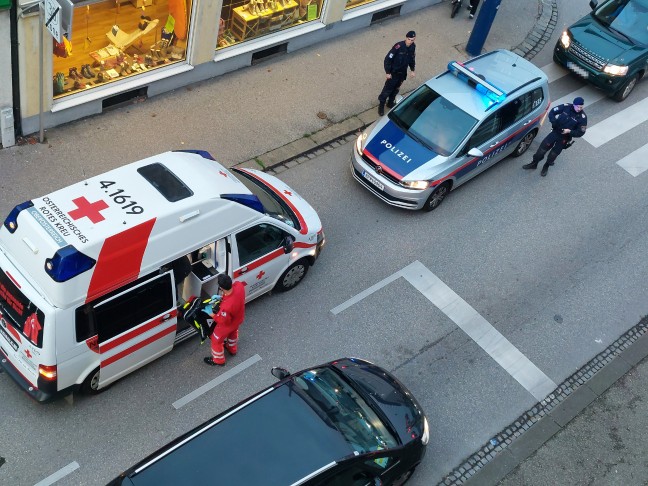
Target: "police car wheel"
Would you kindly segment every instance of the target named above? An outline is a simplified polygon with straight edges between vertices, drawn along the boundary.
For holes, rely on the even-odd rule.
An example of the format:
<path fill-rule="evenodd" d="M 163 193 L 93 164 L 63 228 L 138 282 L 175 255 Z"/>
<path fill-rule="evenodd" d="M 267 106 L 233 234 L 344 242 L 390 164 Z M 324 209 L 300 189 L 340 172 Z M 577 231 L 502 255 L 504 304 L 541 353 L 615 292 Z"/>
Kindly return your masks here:
<path fill-rule="evenodd" d="M 82 385 L 81 389 L 83 393 L 92 395 L 94 394 L 98 394 L 104 391 L 106 387 L 98 390 L 100 373 L 100 368 L 96 368 L 87 376 Z"/>
<path fill-rule="evenodd" d="M 617 101 L 624 101 L 629 95 L 633 90 L 637 83 L 639 79 L 639 74 L 635 74 L 634 76 L 627 80 L 619 90 L 613 95 L 613 99 Z"/>
<path fill-rule="evenodd" d="M 281 276 L 276 285 L 276 288 L 281 291 L 287 291 L 298 285 L 308 272 L 309 265 L 306 259 L 302 259 L 291 265 Z"/>
<path fill-rule="evenodd" d="M 525 153 L 528 149 L 537 134 L 537 130 L 533 130 L 525 135 L 520 141 L 512 153 L 512 157 L 518 157 Z"/>
<path fill-rule="evenodd" d="M 437 187 L 430 195 L 427 200 L 423 208 L 427 212 L 431 211 L 439 207 L 447 195 L 450 189 L 450 185 L 446 182 Z"/>

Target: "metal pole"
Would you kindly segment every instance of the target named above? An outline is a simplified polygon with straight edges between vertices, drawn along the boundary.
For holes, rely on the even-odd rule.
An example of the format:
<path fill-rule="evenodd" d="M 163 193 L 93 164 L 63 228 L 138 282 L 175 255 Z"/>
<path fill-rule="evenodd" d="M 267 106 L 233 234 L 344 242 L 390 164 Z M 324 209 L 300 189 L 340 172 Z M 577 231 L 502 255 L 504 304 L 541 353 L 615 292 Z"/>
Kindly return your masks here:
<path fill-rule="evenodd" d="M 482 49 L 491 27 L 493 23 L 501 2 L 501 0 L 484 0 L 480 9 L 471 34 L 466 46 L 467 53 L 473 56 L 481 54 Z"/>
<path fill-rule="evenodd" d="M 44 7 L 43 2 L 39 2 L 39 42 L 40 40 L 39 66 L 39 138 L 40 143 L 44 143 L 43 108 L 44 110 L 44 71 L 43 67 L 44 57 L 44 37 L 43 33 L 44 27 Z"/>

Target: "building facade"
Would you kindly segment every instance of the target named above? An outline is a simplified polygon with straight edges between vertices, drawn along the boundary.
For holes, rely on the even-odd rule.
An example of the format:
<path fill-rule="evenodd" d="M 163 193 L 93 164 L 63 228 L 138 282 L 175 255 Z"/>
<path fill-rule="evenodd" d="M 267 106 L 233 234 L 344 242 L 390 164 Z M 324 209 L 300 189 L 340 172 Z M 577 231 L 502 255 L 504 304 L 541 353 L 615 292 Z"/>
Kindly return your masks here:
<path fill-rule="evenodd" d="M 24 135 L 39 131 L 41 123 L 45 129 L 100 112 L 111 106 L 152 96 L 245 67 L 271 55 L 291 52 L 368 26 L 373 22 L 426 7 L 442 0 L 53 0 L 47 1 L 42 21 L 37 1 L 17 0 L 17 76 L 14 76 L 19 101 L 20 132 Z M 72 12 L 70 24 L 58 17 L 62 43 L 57 42 L 43 24 L 55 14 L 50 10 L 53 3 L 62 7 L 60 12 Z M 43 58 L 44 90 L 43 114 L 41 118 L 39 61 Z M 40 46 L 40 29 L 44 29 L 44 43 Z"/>

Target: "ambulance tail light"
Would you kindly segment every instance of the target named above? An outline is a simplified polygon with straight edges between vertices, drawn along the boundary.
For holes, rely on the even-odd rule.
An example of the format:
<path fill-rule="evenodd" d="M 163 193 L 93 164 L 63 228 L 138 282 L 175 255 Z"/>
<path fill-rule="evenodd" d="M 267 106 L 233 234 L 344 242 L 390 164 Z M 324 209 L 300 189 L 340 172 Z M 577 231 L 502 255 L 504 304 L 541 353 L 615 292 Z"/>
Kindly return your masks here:
<path fill-rule="evenodd" d="M 263 214 L 265 213 L 265 209 L 263 205 L 259 199 L 256 195 L 240 194 L 222 194 L 219 196 L 223 199 L 229 200 L 246 206 Z"/>
<path fill-rule="evenodd" d="M 52 382 L 57 380 L 57 365 L 44 365 L 40 364 L 38 368 L 39 378 L 48 382 Z"/>
<path fill-rule="evenodd" d="M 14 208 L 9 214 L 4 223 L 4 225 L 10 233 L 14 233 L 18 227 L 17 220 L 19 213 L 28 208 L 33 206 L 33 202 L 30 200 L 16 206 Z"/>
<path fill-rule="evenodd" d="M 215 161 L 214 157 L 208 152 L 203 150 L 194 150 L 188 149 L 186 150 L 175 150 L 172 152 L 186 153 L 190 153 L 199 155 L 203 157 L 204 158 Z"/>
<path fill-rule="evenodd" d="M 96 264 L 95 260 L 80 252 L 72 244 L 58 250 L 53 257 L 45 260 L 45 271 L 55 282 L 64 282 L 90 269 Z"/>

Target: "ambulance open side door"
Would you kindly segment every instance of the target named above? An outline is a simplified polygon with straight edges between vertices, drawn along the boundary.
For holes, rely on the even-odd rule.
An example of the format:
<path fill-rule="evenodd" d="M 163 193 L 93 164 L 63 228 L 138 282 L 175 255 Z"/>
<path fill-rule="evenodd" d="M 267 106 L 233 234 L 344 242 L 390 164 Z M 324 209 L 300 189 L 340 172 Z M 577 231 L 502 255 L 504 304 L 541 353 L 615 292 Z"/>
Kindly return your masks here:
<path fill-rule="evenodd" d="M 177 327 L 177 315 L 175 287 L 171 271 L 161 274 L 144 277 L 124 291 L 115 294 L 93 305 L 91 311 L 98 338 L 98 348 L 100 359 L 99 387 L 103 387 L 171 350 L 173 346 Z"/>

